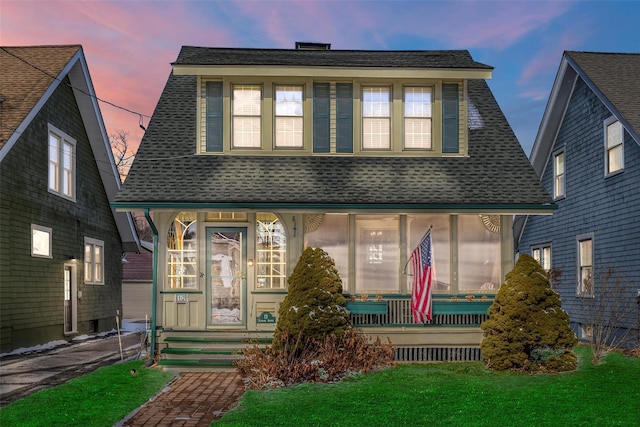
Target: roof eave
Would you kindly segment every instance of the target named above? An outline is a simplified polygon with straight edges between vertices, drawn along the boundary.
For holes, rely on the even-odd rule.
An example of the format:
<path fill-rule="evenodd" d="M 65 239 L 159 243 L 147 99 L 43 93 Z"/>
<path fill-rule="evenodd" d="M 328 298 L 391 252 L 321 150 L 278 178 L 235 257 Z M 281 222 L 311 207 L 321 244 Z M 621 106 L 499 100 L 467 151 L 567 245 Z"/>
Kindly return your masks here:
<path fill-rule="evenodd" d="M 367 78 L 371 77 L 388 78 L 414 78 L 418 76 L 422 78 L 445 79 L 491 79 L 493 70 L 489 69 L 459 68 L 428 68 L 408 67 L 404 68 L 396 67 L 344 67 L 322 66 L 258 65 L 187 65 L 173 64 L 173 71 L 174 75 L 192 75 L 226 77 L 256 76 L 271 77 L 283 76 L 294 77 L 306 77 L 327 78 L 332 77 Z"/>

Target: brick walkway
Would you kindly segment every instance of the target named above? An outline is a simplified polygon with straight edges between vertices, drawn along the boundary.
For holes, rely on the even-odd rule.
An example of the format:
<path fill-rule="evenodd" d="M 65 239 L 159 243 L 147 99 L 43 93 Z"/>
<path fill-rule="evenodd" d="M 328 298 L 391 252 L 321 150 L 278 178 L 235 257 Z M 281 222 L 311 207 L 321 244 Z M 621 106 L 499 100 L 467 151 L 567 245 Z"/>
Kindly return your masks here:
<path fill-rule="evenodd" d="M 198 373 L 194 372 L 180 373 L 178 379 L 172 382 L 166 390 L 160 394 L 152 401 L 148 402 L 129 418 L 123 421 L 118 425 L 123 427 L 178 426 L 191 426 L 195 427 L 208 426 L 235 405 L 244 392 L 244 384 L 240 376 L 235 372 Z"/>

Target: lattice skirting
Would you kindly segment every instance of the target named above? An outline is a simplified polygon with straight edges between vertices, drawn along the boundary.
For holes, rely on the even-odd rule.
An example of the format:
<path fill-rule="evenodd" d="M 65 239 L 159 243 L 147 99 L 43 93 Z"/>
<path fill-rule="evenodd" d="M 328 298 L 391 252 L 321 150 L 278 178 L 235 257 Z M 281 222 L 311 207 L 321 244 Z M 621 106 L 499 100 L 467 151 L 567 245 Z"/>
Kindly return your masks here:
<path fill-rule="evenodd" d="M 480 361 L 481 357 L 480 348 L 431 347 L 404 347 L 395 349 L 395 360 L 403 362 L 415 362 L 438 361 L 457 361 L 461 362 L 470 361 Z"/>

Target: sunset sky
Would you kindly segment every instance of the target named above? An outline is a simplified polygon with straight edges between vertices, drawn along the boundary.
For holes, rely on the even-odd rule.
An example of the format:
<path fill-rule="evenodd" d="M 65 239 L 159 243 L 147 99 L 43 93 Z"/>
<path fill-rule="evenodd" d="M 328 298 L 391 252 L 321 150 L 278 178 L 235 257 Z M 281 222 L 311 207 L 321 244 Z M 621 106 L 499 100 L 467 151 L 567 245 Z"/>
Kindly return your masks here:
<path fill-rule="evenodd" d="M 231 1 L 179 1 L 107 0 L 61 1 L 0 0 L 0 46 L 15 46 L 62 44 L 82 44 L 96 93 L 99 98 L 143 115 L 144 125 L 148 123 L 181 45 L 218 47 L 293 48 L 296 41 L 330 42 L 333 49 L 413 50 L 444 49 L 468 49 L 475 60 L 495 67 L 490 86 L 525 151 L 529 154 L 564 50 L 615 52 L 640 52 L 640 1 L 323 1 Z M 104 103 L 99 103 L 108 134 L 121 130 L 129 132 L 130 141 L 136 146 L 143 135 L 138 116 Z"/>

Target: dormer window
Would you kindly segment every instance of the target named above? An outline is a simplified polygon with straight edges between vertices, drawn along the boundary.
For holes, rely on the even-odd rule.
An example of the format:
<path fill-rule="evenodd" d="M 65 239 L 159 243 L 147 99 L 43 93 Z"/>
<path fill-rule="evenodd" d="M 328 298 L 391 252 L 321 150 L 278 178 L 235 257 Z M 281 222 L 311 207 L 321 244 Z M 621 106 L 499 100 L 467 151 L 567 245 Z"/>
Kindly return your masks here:
<path fill-rule="evenodd" d="M 363 87 L 362 94 L 362 116 L 363 114 L 362 146 L 364 150 L 385 150 L 391 148 L 391 140 L 390 136 L 391 128 L 390 103 L 391 99 L 391 89 L 387 86 L 379 87 Z"/>
<path fill-rule="evenodd" d="M 303 148 L 303 85 L 277 85 L 275 88 L 275 146 L 278 148 Z"/>
<path fill-rule="evenodd" d="M 404 90 L 404 149 L 432 149 L 432 89 L 429 87 L 406 87 Z"/>
<path fill-rule="evenodd" d="M 261 148 L 261 123 L 262 87 L 259 85 L 233 85 L 233 139 L 232 143 L 234 148 Z"/>

